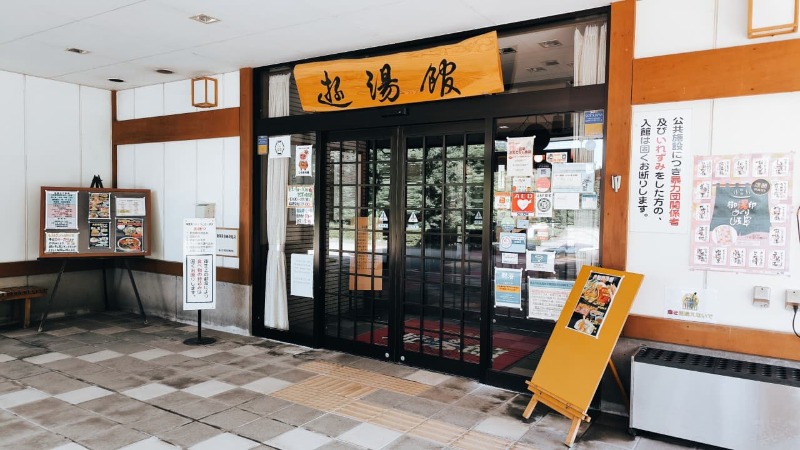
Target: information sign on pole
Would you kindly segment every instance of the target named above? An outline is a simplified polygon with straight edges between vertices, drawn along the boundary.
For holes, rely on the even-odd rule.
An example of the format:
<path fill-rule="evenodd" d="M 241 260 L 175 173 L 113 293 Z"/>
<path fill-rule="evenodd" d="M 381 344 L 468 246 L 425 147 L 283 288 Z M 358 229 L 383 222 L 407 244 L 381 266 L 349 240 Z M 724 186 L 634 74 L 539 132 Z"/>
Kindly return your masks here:
<path fill-rule="evenodd" d="M 183 310 L 192 310 L 215 309 L 216 305 L 216 246 L 217 236 L 214 218 L 189 218 L 184 220 L 183 243 L 184 264 L 183 269 Z"/>

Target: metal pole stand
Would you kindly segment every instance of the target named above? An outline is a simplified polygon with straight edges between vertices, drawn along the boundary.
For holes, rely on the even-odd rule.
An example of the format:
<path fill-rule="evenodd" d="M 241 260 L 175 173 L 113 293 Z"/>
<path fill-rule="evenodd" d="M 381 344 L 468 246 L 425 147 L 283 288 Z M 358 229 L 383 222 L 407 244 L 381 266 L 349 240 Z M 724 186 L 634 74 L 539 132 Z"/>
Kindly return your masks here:
<path fill-rule="evenodd" d="M 197 338 L 189 338 L 183 341 L 184 344 L 189 345 L 207 345 L 216 342 L 216 339 L 211 337 L 201 337 L 201 314 L 202 310 L 198 310 L 197 331 Z"/>

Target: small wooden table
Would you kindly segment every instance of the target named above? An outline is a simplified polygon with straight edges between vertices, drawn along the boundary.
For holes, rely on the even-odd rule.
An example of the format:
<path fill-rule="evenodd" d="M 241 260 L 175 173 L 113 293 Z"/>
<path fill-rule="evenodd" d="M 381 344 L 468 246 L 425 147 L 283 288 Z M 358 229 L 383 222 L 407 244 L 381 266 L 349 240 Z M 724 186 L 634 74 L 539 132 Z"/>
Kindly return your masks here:
<path fill-rule="evenodd" d="M 30 309 L 31 299 L 45 297 L 48 289 L 34 286 L 17 286 L 15 287 L 8 287 L 0 288 L 0 301 L 7 301 L 24 299 L 23 327 L 28 328 L 30 321 Z"/>

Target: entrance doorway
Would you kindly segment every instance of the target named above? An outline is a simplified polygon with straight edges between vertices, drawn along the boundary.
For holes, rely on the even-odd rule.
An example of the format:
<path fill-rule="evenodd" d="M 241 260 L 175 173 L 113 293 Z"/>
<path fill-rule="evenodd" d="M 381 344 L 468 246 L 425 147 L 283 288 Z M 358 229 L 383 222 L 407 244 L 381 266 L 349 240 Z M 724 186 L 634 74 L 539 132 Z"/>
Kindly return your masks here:
<path fill-rule="evenodd" d="M 484 121 L 465 123 L 330 133 L 325 140 L 324 208 L 322 278 L 324 285 L 324 338 L 326 346 L 423 367 L 478 377 L 481 358 L 481 340 L 483 297 L 483 240 L 486 186 L 490 186 L 491 170 L 486 168 Z"/>

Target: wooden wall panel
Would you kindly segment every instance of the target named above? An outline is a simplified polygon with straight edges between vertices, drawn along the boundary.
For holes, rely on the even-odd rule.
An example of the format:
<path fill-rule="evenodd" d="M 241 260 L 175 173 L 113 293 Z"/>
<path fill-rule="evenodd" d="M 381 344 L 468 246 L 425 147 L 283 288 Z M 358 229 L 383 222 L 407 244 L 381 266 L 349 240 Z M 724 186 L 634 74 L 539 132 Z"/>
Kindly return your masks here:
<path fill-rule="evenodd" d="M 649 340 L 674 344 L 728 351 L 747 354 L 800 361 L 800 347 L 798 338 L 792 334 L 722 325 L 699 323 L 632 315 L 628 319 L 622 333 L 623 337 Z"/>
<path fill-rule="evenodd" d="M 253 124 L 254 120 L 253 109 L 253 68 L 241 68 L 240 73 L 239 133 L 240 139 L 240 182 L 239 195 L 240 199 L 239 212 L 240 216 L 239 267 L 240 284 L 252 284 L 252 219 L 253 215 L 252 208 L 252 201 L 253 195 L 252 190 L 254 150 Z"/>
<path fill-rule="evenodd" d="M 647 104 L 788 92 L 800 90 L 800 56 L 800 39 L 774 42 L 638 59 L 633 62 L 633 88 L 632 100 L 634 104 Z M 614 50 L 612 41 L 612 56 Z"/>
<path fill-rule="evenodd" d="M 635 29 L 635 0 L 612 3 L 610 25 L 610 46 L 608 76 L 607 137 L 607 150 L 603 188 L 602 263 L 603 267 L 625 271 L 627 251 L 628 189 L 630 158 L 631 113 L 631 87 Z M 615 175 L 621 175 L 621 187 L 617 193 L 611 187 L 611 177 Z"/>
<path fill-rule="evenodd" d="M 146 143 L 217 138 L 222 137 L 239 136 L 239 120 L 240 116 L 239 108 L 228 108 L 215 110 L 140 119 L 113 122 L 112 133 L 112 145 L 139 143 Z"/>

